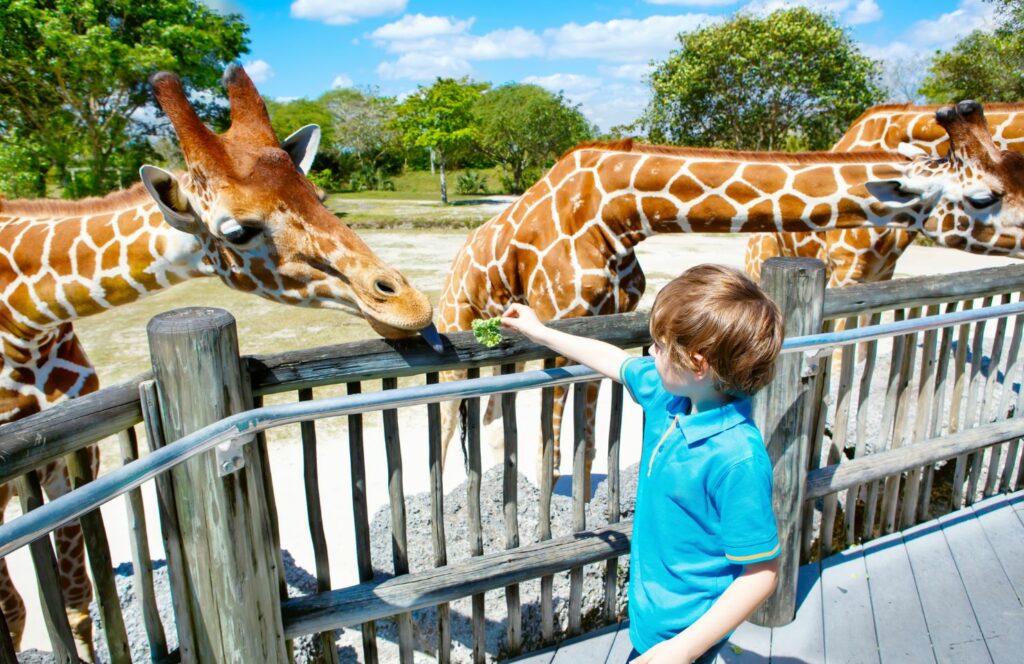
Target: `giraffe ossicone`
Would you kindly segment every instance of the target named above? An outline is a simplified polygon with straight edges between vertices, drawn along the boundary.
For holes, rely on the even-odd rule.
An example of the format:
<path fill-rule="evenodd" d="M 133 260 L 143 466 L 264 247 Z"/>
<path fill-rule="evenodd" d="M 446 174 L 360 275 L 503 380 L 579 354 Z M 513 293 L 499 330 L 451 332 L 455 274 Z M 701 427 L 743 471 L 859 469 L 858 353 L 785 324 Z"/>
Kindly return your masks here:
<path fill-rule="evenodd" d="M 322 205 L 318 191 L 305 177 L 319 144 L 319 128 L 306 127 L 279 143 L 271 127 L 264 102 L 242 67 L 231 65 L 223 76 L 230 103 L 231 127 L 220 135 L 205 127 L 187 99 L 178 77 L 162 72 L 150 78 L 155 95 L 177 133 L 188 166 L 185 173 L 174 173 L 149 165 L 141 170 L 142 183 L 103 198 L 73 202 L 0 200 L 0 341 L 0 424 L 31 415 L 64 400 L 97 390 L 100 383 L 72 327 L 73 320 L 119 306 L 194 277 L 215 276 L 232 288 L 286 304 L 334 309 L 362 316 L 377 333 L 393 339 L 434 331 L 430 301 L 399 272 L 381 261 L 359 237 Z M 62 589 L 80 657 L 90 662 L 94 658 L 89 604 L 92 594 L 78 522 L 59 528 L 55 535 Z M 20 646 L 26 618 L 24 603 L 11 581 L 5 561 L 0 558 L 0 603 L 16 646 Z M 61 460 L 43 467 L 40 481 L 50 499 L 70 490 L 67 468 Z M 12 484 L 0 486 L 0 515 L 12 495 Z M 93 475 L 100 468 L 97 447 L 89 447 Z"/>
<path fill-rule="evenodd" d="M 1024 157 L 995 148 L 979 104 L 963 103 L 936 118 L 953 147 L 948 157 L 907 160 L 890 152 L 838 153 L 766 153 L 646 146 L 627 141 L 582 145 L 565 154 L 542 179 L 502 213 L 474 231 L 453 261 L 438 304 L 438 326 L 445 331 L 469 329 L 472 319 L 498 316 L 511 302 L 531 305 L 543 320 L 632 311 L 647 285 L 632 247 L 654 233 L 705 232 L 821 231 L 846 228 L 887 227 L 925 232 L 939 244 L 982 252 L 1024 256 Z M 453 433 L 456 403 L 445 408 L 444 445 Z M 564 405 L 564 389 L 556 393 L 555 423 L 557 428 Z M 587 424 L 587 459 L 593 458 L 593 429 Z"/>

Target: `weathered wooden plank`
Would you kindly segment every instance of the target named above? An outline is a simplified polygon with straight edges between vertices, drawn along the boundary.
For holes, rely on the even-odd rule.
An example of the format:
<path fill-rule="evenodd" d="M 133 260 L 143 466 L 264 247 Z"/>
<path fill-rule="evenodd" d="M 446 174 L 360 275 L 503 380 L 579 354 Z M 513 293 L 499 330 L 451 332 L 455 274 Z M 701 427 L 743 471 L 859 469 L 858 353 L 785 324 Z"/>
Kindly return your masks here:
<path fill-rule="evenodd" d="M 743 622 L 730 637 L 726 646 L 719 655 L 718 661 L 727 664 L 763 664 L 770 661 L 772 629 L 755 625 L 749 622 Z"/>
<path fill-rule="evenodd" d="M 372 579 L 374 574 L 372 565 L 365 466 L 365 454 L 363 436 L 363 416 L 359 414 L 347 416 L 353 522 L 357 565 L 360 582 L 366 582 Z M 376 627 L 374 622 L 369 621 L 361 624 L 361 637 L 364 661 L 368 664 L 377 664 Z M 349 382 L 346 387 L 346 394 L 351 395 L 361 393 L 361 382 Z"/>
<path fill-rule="evenodd" d="M 822 446 L 824 442 L 824 432 L 828 415 L 830 402 L 829 395 L 834 352 L 819 359 L 811 399 L 812 408 L 809 433 L 809 456 L 807 466 L 808 470 L 822 467 Z M 816 505 L 805 502 L 800 528 L 801 534 L 801 561 L 810 560 L 812 541 L 814 537 L 813 519 Z M 832 332 L 835 326 L 834 321 L 828 320 L 822 323 L 822 332 Z M 825 529 L 823 519 L 821 531 Z M 830 459 L 832 450 L 828 452 Z M 837 458 L 831 462 L 839 462 Z M 821 546 L 826 546 L 822 541 Z"/>
<path fill-rule="evenodd" d="M 447 565 L 447 554 L 444 521 L 444 502 L 443 471 L 441 465 L 442 452 L 441 437 L 441 419 L 440 404 L 435 403 L 427 405 L 428 417 L 428 458 L 430 478 L 431 502 L 431 531 L 435 568 Z M 445 603 L 438 606 L 437 611 L 438 640 L 437 645 L 438 650 L 437 659 L 443 664 L 450 662 L 451 644 L 450 614 L 449 605 Z M 439 383 L 438 373 L 428 373 L 425 380 L 428 385 Z"/>
<path fill-rule="evenodd" d="M 839 463 L 846 445 L 850 411 L 853 398 L 852 388 L 857 346 L 844 346 L 841 352 L 839 386 L 838 384 L 835 418 L 829 451 L 825 461 L 827 465 Z M 838 496 L 830 493 L 824 499 L 819 540 L 821 544 L 819 557 L 831 555 Z M 846 319 L 844 329 L 854 329 L 858 321 L 856 317 Z M 855 514 L 852 510 L 845 517 L 852 521 Z"/>
<path fill-rule="evenodd" d="M 797 576 L 800 548 L 800 531 L 809 444 L 809 414 L 815 409 L 809 398 L 813 395 L 814 377 L 805 371 L 803 354 L 786 354 L 777 359 L 775 379 L 754 397 L 754 420 L 766 437 L 766 447 L 774 468 L 773 505 L 779 524 L 781 551 L 777 591 L 753 614 L 752 621 L 758 624 L 779 625 L 790 621 L 795 611 Z M 825 289 L 824 265 L 817 260 L 788 258 L 771 258 L 764 264 L 761 285 L 781 309 L 788 333 L 792 336 L 817 332 L 821 327 L 821 305 Z"/>
<path fill-rule="evenodd" d="M 944 327 L 942 331 L 938 352 L 938 364 L 936 370 L 936 382 L 927 437 L 938 437 L 943 430 L 945 423 L 946 395 L 951 383 L 949 368 L 952 346 L 953 327 Z M 934 468 L 933 464 L 929 464 L 924 468 L 923 477 L 923 487 L 919 503 L 918 520 L 930 519 Z M 958 302 L 953 302 L 946 305 L 943 313 L 951 313 L 956 311 L 958 307 Z"/>
<path fill-rule="evenodd" d="M 866 543 L 862 549 L 870 591 L 871 607 L 880 658 L 883 663 L 894 662 L 912 662 L 936 661 L 930 639 L 914 576 L 901 533 L 895 533 Z"/>
<path fill-rule="evenodd" d="M 614 642 L 610 648 L 606 662 L 608 664 L 625 664 L 629 655 L 633 649 L 629 635 L 629 621 L 624 621 L 619 623 Z"/>
<path fill-rule="evenodd" d="M 501 395 L 503 432 L 504 436 L 503 501 L 506 550 L 519 547 L 518 503 L 518 445 L 516 399 L 516 393 L 506 393 Z M 512 584 L 505 588 L 507 615 L 506 633 L 507 647 L 510 654 L 517 654 L 521 648 L 522 630 L 522 619 L 519 590 L 518 585 Z M 516 372 L 516 364 L 502 364 L 501 375 L 508 375 Z"/>
<path fill-rule="evenodd" d="M 2 609 L 0 609 L 0 664 L 18 664 L 18 659 L 15 650 L 9 627 Z"/>
<path fill-rule="evenodd" d="M 331 589 L 329 557 L 324 530 L 320 495 L 316 427 L 316 421 L 304 421 L 299 424 L 303 457 L 303 473 L 306 513 L 313 548 L 317 590 L 321 592 Z M 319 635 L 321 649 L 323 660 L 330 664 L 338 663 L 336 640 L 334 632 L 330 631 Z M 313 399 L 313 388 L 303 388 L 298 391 L 299 402 L 309 401 Z"/>
<path fill-rule="evenodd" d="M 806 488 L 806 499 L 812 499 L 862 483 L 872 481 L 922 465 L 1024 436 L 1024 418 L 997 422 L 936 439 L 931 439 L 920 444 L 870 455 L 837 465 L 830 466 L 808 473 Z"/>
<path fill-rule="evenodd" d="M 963 403 L 963 397 L 968 384 L 968 373 L 966 369 L 966 359 L 970 328 L 969 323 L 959 326 L 954 368 L 955 374 L 949 412 L 949 422 L 948 429 L 950 433 L 957 432 L 964 428 L 960 418 L 967 417 L 962 413 Z M 966 466 L 966 457 L 956 460 L 950 504 L 953 509 L 959 509 L 962 503 L 964 477 Z M 973 301 L 965 301 L 963 307 L 964 312 L 973 308 Z"/>
<path fill-rule="evenodd" d="M 917 336 L 913 334 L 894 338 L 889 380 L 883 414 L 882 435 L 889 437 L 886 449 L 890 450 L 902 447 L 904 427 L 903 414 L 906 410 L 908 377 L 908 369 L 914 355 L 914 340 Z M 883 484 L 873 483 L 866 511 L 866 521 L 874 523 L 876 503 L 874 489 L 878 487 L 881 501 L 880 518 L 880 532 L 891 533 L 895 526 L 895 511 L 901 477 L 897 475 L 887 477 Z M 898 321 L 908 319 L 907 312 L 896 309 L 894 319 Z M 913 317 L 912 309 L 909 317 Z"/>
<path fill-rule="evenodd" d="M 588 479 L 585 471 L 586 451 L 585 447 L 586 403 L 587 384 L 577 382 L 573 387 L 574 433 L 572 491 L 573 509 L 573 532 L 580 532 L 586 529 L 585 505 L 589 492 Z M 582 611 L 583 567 L 577 566 L 570 569 L 569 575 L 570 583 L 570 590 L 568 624 L 568 633 L 573 636 L 581 631 Z"/>
<path fill-rule="evenodd" d="M 877 355 L 878 340 L 873 340 L 864 344 L 864 361 L 858 393 L 854 454 L 854 459 L 861 458 L 866 453 L 867 435 L 867 425 L 869 414 L 868 403 Z M 857 539 L 856 520 L 856 507 L 862 487 L 854 486 L 847 493 L 845 518 L 846 542 L 847 546 L 852 546 Z M 863 537 L 869 537 L 874 526 L 865 519 L 861 525 Z M 868 325 L 875 325 L 880 322 L 881 314 L 876 312 L 869 319 Z"/>
<path fill-rule="evenodd" d="M 39 590 L 39 599 L 42 606 L 43 615 L 55 659 L 62 664 L 79 662 L 74 640 L 65 607 L 57 563 L 49 537 L 43 537 L 29 544 Z M 23 514 L 43 505 L 43 495 L 37 473 L 33 470 L 15 480 Z"/>
<path fill-rule="evenodd" d="M 966 427 L 976 426 L 982 415 L 982 401 L 984 390 L 985 377 L 982 371 L 984 356 L 984 331 L 988 321 L 982 320 L 976 323 L 973 337 L 971 371 L 966 416 Z M 984 450 L 967 455 L 965 462 L 968 474 L 965 504 L 970 505 L 974 503 L 983 462 Z M 990 297 L 983 300 L 982 307 L 987 307 L 993 305 L 993 301 Z M 961 463 L 958 458 L 958 468 Z"/>
<path fill-rule="evenodd" d="M 911 528 L 904 532 L 904 542 L 917 585 L 918 591 L 936 658 L 940 662 L 989 662 L 990 658 L 978 623 L 952 556 L 940 531 L 940 525 L 934 521 Z"/>
<path fill-rule="evenodd" d="M 872 614 L 866 567 L 861 549 L 857 547 L 829 557 L 821 562 L 821 576 L 825 660 L 850 664 L 880 662 L 878 646 Z"/>
<path fill-rule="evenodd" d="M 961 273 L 963 278 L 937 279 L 932 275 L 887 281 L 883 283 L 857 285 L 840 289 L 830 289 L 825 301 L 824 314 L 827 319 L 887 310 L 899 306 L 925 306 L 955 300 L 963 300 L 989 296 L 1020 289 L 1024 284 L 1024 265 L 989 268 Z"/>
<path fill-rule="evenodd" d="M 152 378 L 149 373 L 127 381 L 62 403 L 26 418 L 0 426 L 0 458 L 4 459 L 0 467 L 0 483 L 6 483 L 30 470 L 63 457 L 73 451 L 90 445 L 106 437 L 114 435 L 142 421 L 138 390 L 141 383 Z"/>
<path fill-rule="evenodd" d="M 466 428 L 468 477 L 467 478 L 467 512 L 469 539 L 469 552 L 471 556 L 479 556 L 483 554 L 481 500 L 481 472 L 482 465 L 480 431 L 480 398 L 473 398 L 462 401 L 466 411 L 465 424 Z M 476 664 L 482 664 L 486 659 L 485 622 L 485 595 L 481 592 L 473 595 L 471 602 L 472 607 L 473 657 Z M 479 378 L 479 368 L 470 368 L 467 372 L 467 379 Z"/>
<path fill-rule="evenodd" d="M 552 659 L 552 664 L 578 664 L 582 662 L 594 663 L 607 661 L 608 656 L 618 633 L 619 624 L 613 624 L 589 632 L 579 637 L 563 641 L 558 647 Z"/>
<path fill-rule="evenodd" d="M 162 659 L 168 655 L 166 637 L 157 606 L 154 586 L 152 561 L 149 549 L 147 525 L 141 489 L 135 489 L 127 493 L 126 505 L 128 522 L 131 533 L 130 544 L 133 567 L 134 588 L 138 598 L 148 639 L 151 660 Z M 119 434 L 119 444 L 123 465 L 138 459 L 138 444 L 134 426 Z"/>
<path fill-rule="evenodd" d="M 256 394 L 263 394 L 371 378 L 398 377 L 456 369 L 474 368 L 558 357 L 549 348 L 533 343 L 514 333 L 505 333 L 503 342 L 491 349 L 478 344 L 471 331 L 444 334 L 445 348 L 440 354 L 420 339 L 388 340 L 376 339 L 270 355 L 249 356 Z M 592 316 L 551 321 L 550 326 L 574 335 L 598 338 L 622 348 L 636 347 L 650 342 L 647 314 L 641 313 L 628 313 L 611 316 Z"/>
<path fill-rule="evenodd" d="M 928 438 L 928 431 L 935 391 L 935 377 L 937 366 L 937 359 L 935 355 L 938 339 L 938 330 L 930 330 L 925 333 L 921 355 L 921 366 L 915 411 L 915 419 L 912 434 L 912 443 L 917 444 Z M 919 492 L 924 469 L 914 468 L 908 474 L 902 501 L 903 505 L 899 521 L 900 527 L 908 527 L 916 522 L 919 504 Z M 939 313 L 938 305 L 928 308 L 927 315 L 935 315 Z"/>
<path fill-rule="evenodd" d="M 553 422 L 554 388 L 543 388 L 541 395 L 541 457 L 539 511 L 539 541 L 545 541 L 551 539 L 551 500 L 553 488 L 554 439 Z M 545 643 L 553 641 L 553 576 L 549 575 L 541 578 L 541 620 L 542 638 Z M 544 360 L 544 369 L 555 368 L 555 359 Z"/>
<path fill-rule="evenodd" d="M 575 564 L 591 564 L 628 553 L 633 520 L 626 521 L 590 531 L 475 557 L 459 564 L 367 583 L 319 594 L 289 599 L 282 606 L 288 638 L 386 617 L 398 610 L 409 611 L 491 590 L 562 571 Z"/>
<path fill-rule="evenodd" d="M 620 462 L 619 449 L 621 436 L 623 401 L 624 392 L 622 384 L 616 381 L 612 383 L 612 392 L 610 412 L 608 454 L 607 497 L 607 520 L 609 524 L 618 523 L 620 519 Z M 606 561 L 605 584 L 605 621 L 614 622 L 618 614 L 617 601 L 617 582 L 618 558 L 613 558 Z"/>
<path fill-rule="evenodd" d="M 939 518 L 942 530 L 991 656 L 994 661 L 1000 663 L 1020 662 L 1020 648 L 1024 643 L 1024 635 L 1021 628 L 1024 624 L 1024 608 L 1010 584 L 1001 564 L 973 510 L 965 510 L 961 513 L 950 513 Z"/>
<path fill-rule="evenodd" d="M 793 661 L 824 662 L 824 635 L 822 595 L 819 566 L 817 562 L 799 567 L 797 593 L 797 610 L 795 619 L 787 624 L 774 627 L 772 631 L 772 661 Z"/>
<path fill-rule="evenodd" d="M 397 577 L 409 574 L 406 512 L 404 495 L 403 468 L 399 432 L 397 409 L 387 409 L 382 412 L 386 458 L 388 469 L 388 485 L 393 562 L 394 572 Z M 407 611 L 396 616 L 399 634 L 400 659 L 405 664 L 412 664 L 414 657 L 414 646 L 411 614 Z M 382 379 L 382 389 L 387 390 L 397 389 L 397 378 L 389 378 Z"/>
<path fill-rule="evenodd" d="M 997 496 L 976 504 L 973 508 L 975 515 L 998 558 L 1006 575 L 1020 602 L 1024 603 L 1024 526 L 1014 513 L 1012 506 L 1004 496 Z"/>

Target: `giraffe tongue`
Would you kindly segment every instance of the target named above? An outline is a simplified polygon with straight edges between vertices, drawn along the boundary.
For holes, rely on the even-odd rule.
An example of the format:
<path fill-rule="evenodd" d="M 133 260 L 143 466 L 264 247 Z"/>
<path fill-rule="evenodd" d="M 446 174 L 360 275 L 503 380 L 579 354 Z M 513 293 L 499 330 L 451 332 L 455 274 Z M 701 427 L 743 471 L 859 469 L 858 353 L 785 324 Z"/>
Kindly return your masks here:
<path fill-rule="evenodd" d="M 438 331 L 433 323 L 432 323 L 418 331 L 423 338 L 436 352 L 440 353 L 444 351 L 444 342 Z"/>

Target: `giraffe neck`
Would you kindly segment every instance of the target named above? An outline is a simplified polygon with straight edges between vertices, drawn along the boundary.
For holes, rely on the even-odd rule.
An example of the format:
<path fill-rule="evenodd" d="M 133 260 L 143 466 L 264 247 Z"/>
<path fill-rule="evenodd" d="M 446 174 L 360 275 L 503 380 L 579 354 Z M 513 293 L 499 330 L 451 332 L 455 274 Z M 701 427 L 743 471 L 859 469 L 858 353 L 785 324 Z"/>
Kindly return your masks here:
<path fill-rule="evenodd" d="M 583 148 L 567 155 L 506 214 L 516 227 L 529 220 L 538 206 L 553 206 L 563 234 L 576 234 L 597 225 L 622 252 L 655 233 L 701 232 L 783 232 L 814 231 L 893 224 L 919 228 L 926 215 L 918 211 L 889 212 L 877 204 L 864 186 L 867 181 L 896 178 L 905 162 L 892 155 L 877 153 L 819 154 L 745 153 L 711 150 L 651 148 L 627 151 Z"/>
<path fill-rule="evenodd" d="M 847 131 L 832 149 L 836 151 L 865 150 L 880 150 L 895 151 L 900 143 L 912 143 L 933 156 L 943 156 L 949 147 L 946 133 L 935 121 L 935 113 L 940 105 L 912 106 L 907 104 L 875 107 L 865 112 Z M 1000 148 L 1024 152 L 1024 104 L 1009 103 L 986 105 L 986 116 L 993 139 Z"/>
<path fill-rule="evenodd" d="M 37 337 L 43 342 L 65 323 L 131 302 L 190 278 L 210 273 L 203 244 L 193 236 L 171 228 L 148 197 L 140 195 L 129 201 L 115 200 L 111 206 L 95 205 L 80 214 L 74 204 L 56 204 L 50 210 L 39 204 L 12 202 L 0 206 L 0 279 L 3 297 L 0 312 L 5 334 L 25 340 Z"/>

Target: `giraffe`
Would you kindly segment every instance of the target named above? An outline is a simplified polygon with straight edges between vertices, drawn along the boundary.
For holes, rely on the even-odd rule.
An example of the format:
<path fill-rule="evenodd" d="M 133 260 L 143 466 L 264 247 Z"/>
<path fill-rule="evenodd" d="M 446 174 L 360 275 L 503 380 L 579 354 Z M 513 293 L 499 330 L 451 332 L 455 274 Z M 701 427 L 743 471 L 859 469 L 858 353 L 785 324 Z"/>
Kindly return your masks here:
<path fill-rule="evenodd" d="M 830 288 L 892 279 L 898 259 L 915 238 L 913 233 L 895 229 L 871 228 L 856 228 L 817 233 L 755 234 L 748 239 L 744 270 L 755 279 L 759 279 L 761 266 L 769 257 L 781 255 L 817 258 L 825 262 Z M 949 148 L 946 134 L 934 119 L 938 105 L 887 104 L 873 107 L 864 112 L 835 145 L 832 151 L 879 150 L 896 152 L 912 146 L 932 156 L 944 156 Z M 1002 149 L 1024 152 L 1024 103 L 1003 103 L 986 105 L 986 117 L 995 144 Z"/>
<path fill-rule="evenodd" d="M 472 319 L 499 316 L 510 303 L 530 304 L 543 320 L 631 311 L 637 306 L 646 281 L 632 248 L 654 233 L 705 232 L 788 232 L 888 225 L 924 233 L 940 244 L 976 252 L 1024 256 L 1024 155 L 1000 150 L 994 144 L 980 105 L 970 101 L 936 111 L 936 121 L 948 134 L 953 149 L 946 158 L 920 157 L 910 161 L 890 152 L 759 153 L 640 145 L 630 141 L 578 145 L 508 209 L 475 230 L 455 257 L 439 299 L 437 323 L 442 332 L 469 329 Z M 585 487 L 589 487 L 589 469 L 594 453 L 592 421 L 586 435 Z M 445 406 L 444 448 L 452 434 L 456 402 Z"/>
<path fill-rule="evenodd" d="M 286 304 L 335 309 L 361 315 L 378 334 L 393 339 L 433 330 L 431 304 L 400 272 L 380 261 L 363 241 L 323 206 L 317 191 L 305 177 L 319 144 L 319 128 L 310 125 L 278 143 L 258 91 L 240 65 L 229 65 L 222 79 L 229 96 L 231 125 L 223 135 L 212 132 L 195 114 L 176 75 L 161 71 L 150 79 L 156 98 L 178 134 L 188 171 L 176 174 L 148 165 L 141 169 L 142 183 L 105 197 L 74 202 L 0 200 L 0 339 L 0 423 L 16 420 L 98 388 L 98 378 L 73 330 L 73 320 L 128 303 L 191 278 L 215 276 L 232 288 Z M 65 603 L 81 657 L 93 661 L 89 607 L 92 591 L 85 567 L 81 530 L 76 522 L 58 530 L 55 537 Z M 5 561 L 0 558 L 0 602 L 17 649 L 26 619 L 24 603 L 13 585 Z M 43 469 L 40 480 L 50 498 L 70 490 L 64 462 L 52 462 Z M 0 516 L 14 490 L 10 484 L 0 486 Z M 94 476 L 98 469 L 99 453 L 95 447 L 88 448 Z"/>

